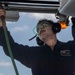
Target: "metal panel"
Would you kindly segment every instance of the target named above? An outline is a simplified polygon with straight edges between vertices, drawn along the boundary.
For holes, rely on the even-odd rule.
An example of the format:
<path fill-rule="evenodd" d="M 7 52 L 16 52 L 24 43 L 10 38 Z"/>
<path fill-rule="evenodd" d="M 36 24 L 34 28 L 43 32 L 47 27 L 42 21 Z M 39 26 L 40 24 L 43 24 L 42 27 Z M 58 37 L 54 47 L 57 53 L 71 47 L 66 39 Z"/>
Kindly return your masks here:
<path fill-rule="evenodd" d="M 60 13 L 66 15 L 75 17 L 75 6 L 74 8 L 75 4 L 75 0 L 67 0 L 65 4 L 64 2 L 64 6 L 61 7 L 59 11 Z M 63 1 L 64 0 L 62 0 L 62 1 Z"/>

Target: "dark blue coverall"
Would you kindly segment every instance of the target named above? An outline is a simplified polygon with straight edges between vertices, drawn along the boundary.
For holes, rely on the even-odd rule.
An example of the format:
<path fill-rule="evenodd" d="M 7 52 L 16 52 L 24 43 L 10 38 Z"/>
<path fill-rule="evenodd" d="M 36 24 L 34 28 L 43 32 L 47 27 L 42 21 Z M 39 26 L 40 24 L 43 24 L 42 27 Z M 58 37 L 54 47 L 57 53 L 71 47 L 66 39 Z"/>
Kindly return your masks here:
<path fill-rule="evenodd" d="M 55 44 L 53 51 L 50 46 L 46 45 L 46 44 L 42 46 L 35 46 L 29 47 L 28 45 L 24 45 L 16 43 L 11 36 L 8 30 L 8 33 L 10 44 L 14 58 L 15 59 L 22 63 L 24 65 L 30 68 L 31 68 L 32 72 L 32 75 L 75 75 L 75 29 L 72 25 L 72 32 L 74 40 L 66 42 L 67 43 L 63 42 L 57 41 L 56 46 Z M 9 56 L 8 50 L 7 47 L 5 40 L 5 37 L 3 32 L 3 28 L 1 26 L 0 29 L 0 46 L 3 46 L 3 49 L 6 55 Z"/>

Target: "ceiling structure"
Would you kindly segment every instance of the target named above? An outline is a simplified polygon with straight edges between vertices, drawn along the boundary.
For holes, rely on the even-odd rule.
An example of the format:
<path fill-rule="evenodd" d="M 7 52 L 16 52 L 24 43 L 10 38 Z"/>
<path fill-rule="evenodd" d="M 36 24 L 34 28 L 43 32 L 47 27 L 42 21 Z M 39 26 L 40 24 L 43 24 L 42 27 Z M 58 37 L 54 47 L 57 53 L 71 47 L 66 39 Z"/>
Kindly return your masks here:
<path fill-rule="evenodd" d="M 20 0 L 22 1 L 17 0 L 15 1 L 11 0 L 5 1 L 7 0 L 1 0 L 3 1 L 0 0 L 0 2 L 2 2 L 5 6 L 6 10 L 12 10 L 17 11 L 17 10 L 21 12 L 37 12 L 44 13 L 42 12 L 47 13 L 56 13 L 59 6 L 59 4 L 58 0 L 26 0 L 28 1 Z"/>

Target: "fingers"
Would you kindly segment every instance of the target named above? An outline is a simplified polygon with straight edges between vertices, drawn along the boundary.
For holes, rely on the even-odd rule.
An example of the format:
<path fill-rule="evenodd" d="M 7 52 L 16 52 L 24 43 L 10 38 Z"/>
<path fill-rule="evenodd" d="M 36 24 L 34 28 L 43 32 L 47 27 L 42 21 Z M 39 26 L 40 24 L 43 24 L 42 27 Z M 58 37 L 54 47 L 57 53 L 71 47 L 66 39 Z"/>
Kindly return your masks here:
<path fill-rule="evenodd" d="M 3 21 L 5 21 L 6 11 L 5 10 L 0 8 L 0 27 L 4 26 L 3 25 Z"/>

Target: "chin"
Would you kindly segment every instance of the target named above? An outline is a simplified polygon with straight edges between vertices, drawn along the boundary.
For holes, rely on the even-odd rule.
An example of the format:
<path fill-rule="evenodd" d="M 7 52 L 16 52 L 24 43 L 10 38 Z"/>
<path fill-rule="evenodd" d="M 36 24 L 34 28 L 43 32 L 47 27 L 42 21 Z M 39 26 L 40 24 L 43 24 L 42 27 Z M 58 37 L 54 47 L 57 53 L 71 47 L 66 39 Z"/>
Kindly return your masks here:
<path fill-rule="evenodd" d="M 43 37 L 43 36 L 39 38 L 43 41 L 44 41 L 48 38 L 47 37 Z"/>
<path fill-rule="evenodd" d="M 44 34 L 40 34 L 39 38 L 43 41 L 43 40 L 47 39 L 48 35 Z"/>

